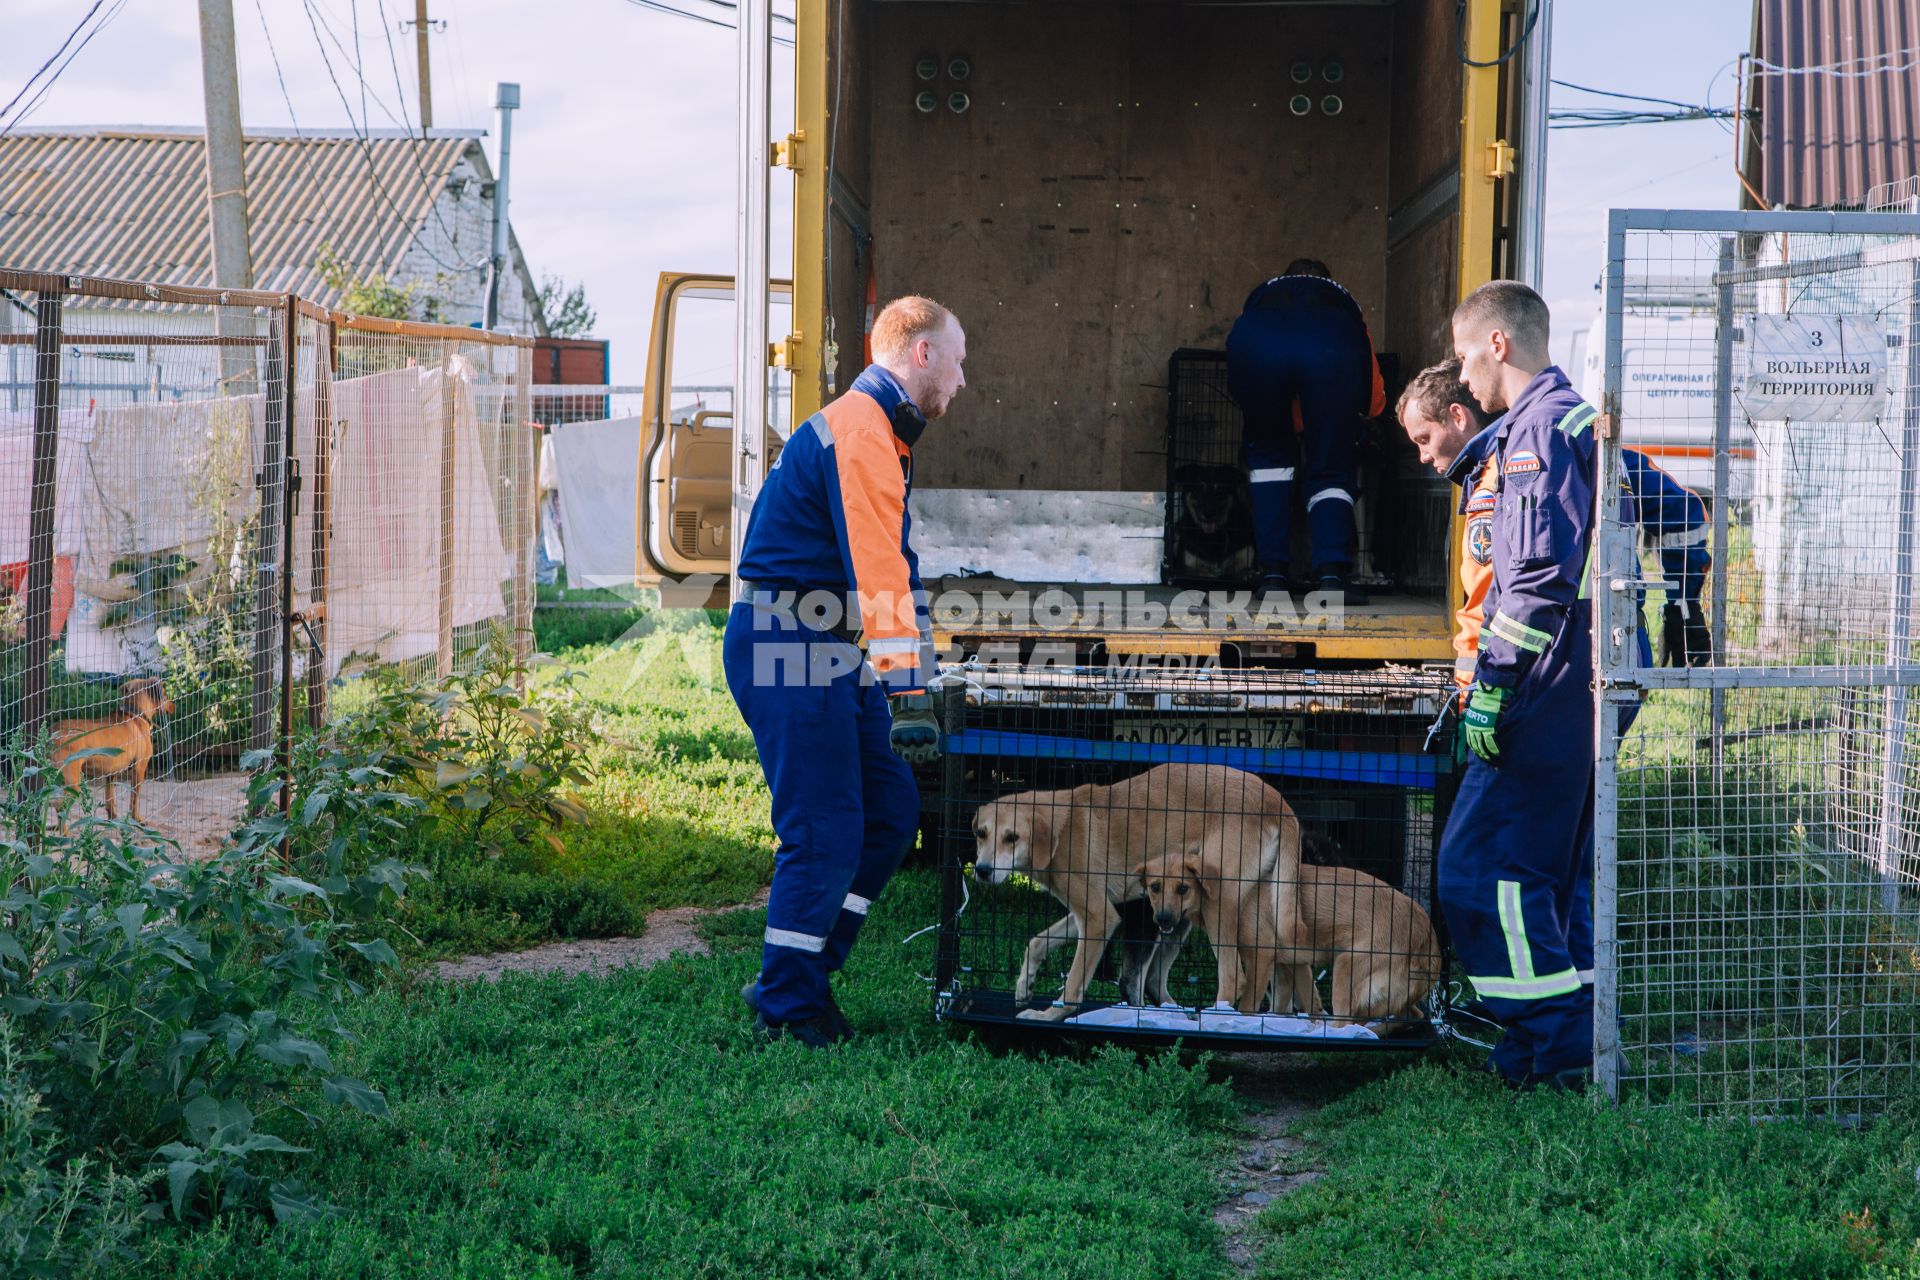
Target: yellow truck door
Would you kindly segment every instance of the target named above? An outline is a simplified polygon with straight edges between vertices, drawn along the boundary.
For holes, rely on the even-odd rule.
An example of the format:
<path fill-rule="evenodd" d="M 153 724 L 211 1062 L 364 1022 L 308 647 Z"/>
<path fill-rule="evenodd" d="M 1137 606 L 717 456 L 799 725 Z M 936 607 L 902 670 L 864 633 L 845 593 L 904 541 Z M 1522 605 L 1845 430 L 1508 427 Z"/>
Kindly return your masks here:
<path fill-rule="evenodd" d="M 657 587 L 701 575 L 725 576 L 730 570 L 729 470 L 734 458 L 731 347 L 734 289 L 732 276 L 663 273 L 659 280 L 649 348 L 642 419 L 636 521 L 636 586 Z M 767 454 L 770 465 L 791 429 L 791 379 L 784 369 L 775 369 L 769 384 Z M 784 325 L 791 308 L 791 284 L 774 281 L 773 309 L 778 325 Z"/>

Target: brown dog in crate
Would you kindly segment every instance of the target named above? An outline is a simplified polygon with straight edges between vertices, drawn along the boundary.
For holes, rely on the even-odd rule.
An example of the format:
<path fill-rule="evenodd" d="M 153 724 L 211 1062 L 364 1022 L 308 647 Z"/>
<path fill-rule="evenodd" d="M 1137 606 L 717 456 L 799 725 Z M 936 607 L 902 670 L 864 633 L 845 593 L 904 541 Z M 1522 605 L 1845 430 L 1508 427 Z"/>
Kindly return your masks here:
<path fill-rule="evenodd" d="M 1109 786 L 1089 784 L 1067 790 L 1017 793 L 983 805 L 974 816 L 975 873 L 997 885 L 1022 872 L 1060 900 L 1070 914 L 1030 941 L 1015 992 L 1017 1004 L 1030 998 L 1033 977 L 1046 954 L 1070 937 L 1076 941 L 1075 955 L 1059 999 L 1048 1008 L 1021 1010 L 1020 1018 L 1058 1022 L 1078 1008 L 1120 920 L 1120 904 L 1145 895 L 1138 870 L 1156 858 L 1195 851 L 1218 872 L 1215 891 L 1238 910 L 1241 895 L 1265 899 L 1283 938 L 1290 946 L 1299 928 L 1291 891 L 1300 867 L 1300 825 L 1285 798 L 1254 775 L 1228 767 L 1168 764 Z M 1149 967 L 1158 971 L 1158 995 L 1164 999 L 1165 972 L 1158 947 Z"/>
<path fill-rule="evenodd" d="M 1411 898 L 1370 875 L 1349 867 L 1300 865 L 1297 894 L 1283 895 L 1277 883 L 1267 895 L 1241 894 L 1236 913 L 1229 914 L 1205 865 L 1190 854 L 1174 854 L 1147 864 L 1142 870 L 1143 886 L 1162 930 L 1197 921 L 1208 935 L 1216 954 L 1219 1000 L 1235 1005 L 1242 1013 L 1256 1013 L 1264 996 L 1273 1012 L 1327 1016 L 1313 975 L 1323 967 L 1331 970 L 1332 1013 L 1335 1024 L 1370 1023 L 1417 1014 L 1419 1004 L 1444 975 L 1440 951 L 1430 918 Z M 1286 897 L 1297 902 L 1299 932 L 1291 946 L 1281 942 L 1277 916 Z"/>
<path fill-rule="evenodd" d="M 123 687 L 120 713 L 111 717 L 62 719 L 52 723 L 53 751 L 51 761 L 69 788 L 78 786 L 84 776 L 102 779 L 108 818 L 117 818 L 113 787 L 114 778 L 124 778 L 129 786 L 129 809 L 132 820 L 141 821 L 139 794 L 153 755 L 153 721 L 160 715 L 173 713 L 174 705 L 158 678 L 144 677 L 128 681 Z"/>

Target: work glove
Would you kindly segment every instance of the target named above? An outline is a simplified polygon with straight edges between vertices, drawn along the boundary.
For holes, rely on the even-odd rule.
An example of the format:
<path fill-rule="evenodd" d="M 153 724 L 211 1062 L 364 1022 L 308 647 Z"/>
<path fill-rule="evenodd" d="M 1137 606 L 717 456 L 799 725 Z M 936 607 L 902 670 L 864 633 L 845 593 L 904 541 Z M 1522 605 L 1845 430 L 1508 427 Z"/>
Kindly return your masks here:
<path fill-rule="evenodd" d="M 922 690 L 888 697 L 887 704 L 892 720 L 889 735 L 889 745 L 895 753 L 910 763 L 923 764 L 932 762 L 940 756 L 942 734 L 931 696 Z"/>
<path fill-rule="evenodd" d="M 1712 661 L 1712 640 L 1700 603 L 1695 601 L 1684 604 L 1685 618 L 1683 624 L 1683 634 L 1687 666 L 1706 666 Z"/>
<path fill-rule="evenodd" d="M 1463 717 L 1463 726 L 1468 748 L 1488 764 L 1497 763 L 1499 756 L 1497 733 L 1499 721 L 1511 698 L 1511 691 L 1477 683 L 1470 692 L 1467 709 Z"/>
<path fill-rule="evenodd" d="M 1700 605 L 1696 602 L 1671 601 L 1664 606 L 1658 664 L 1665 666 L 1701 666 L 1711 662 L 1712 646 L 1711 637 Z"/>
<path fill-rule="evenodd" d="M 1656 662 L 1657 666 L 1676 667 L 1683 665 L 1685 657 L 1685 611 L 1678 601 L 1669 601 L 1663 606 L 1661 627 Z"/>

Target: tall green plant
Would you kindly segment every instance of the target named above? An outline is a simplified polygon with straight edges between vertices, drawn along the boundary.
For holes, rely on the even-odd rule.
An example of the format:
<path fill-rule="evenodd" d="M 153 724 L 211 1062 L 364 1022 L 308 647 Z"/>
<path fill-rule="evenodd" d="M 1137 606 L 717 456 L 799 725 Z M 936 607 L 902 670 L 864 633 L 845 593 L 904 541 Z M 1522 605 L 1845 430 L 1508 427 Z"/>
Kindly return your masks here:
<path fill-rule="evenodd" d="M 585 816 L 573 790 L 591 779 L 592 713 L 566 678 L 531 693 L 523 692 L 529 673 L 516 659 L 505 633 L 497 630 L 464 667 L 442 681 L 416 682 L 390 671 L 380 675 L 367 707 L 342 718 L 329 736 L 330 749 L 407 790 L 421 809 L 411 828 L 443 853 L 473 851 L 496 857 L 508 848 L 541 839 L 559 850 L 561 828 Z"/>
<path fill-rule="evenodd" d="M 384 1096 L 336 1067 L 332 1052 L 345 1037 L 336 1014 L 368 974 L 398 962 L 392 948 L 367 926 L 389 916 L 418 870 L 389 859 L 352 873 L 305 878 L 288 873 L 279 850 L 313 824 L 304 809 L 282 818 L 271 806 L 280 781 L 268 774 L 256 778 L 251 799 L 263 816 L 245 825 L 218 857 L 195 864 L 136 824 L 92 818 L 37 758 L 18 756 L 0 821 L 0 1008 L 19 1032 L 26 1075 L 77 1147 L 114 1167 L 163 1169 L 175 1217 L 266 1200 L 284 1217 L 320 1210 L 298 1187 L 261 1173 L 261 1160 L 302 1151 L 273 1130 L 304 1116 L 308 1094 L 382 1116 Z"/>

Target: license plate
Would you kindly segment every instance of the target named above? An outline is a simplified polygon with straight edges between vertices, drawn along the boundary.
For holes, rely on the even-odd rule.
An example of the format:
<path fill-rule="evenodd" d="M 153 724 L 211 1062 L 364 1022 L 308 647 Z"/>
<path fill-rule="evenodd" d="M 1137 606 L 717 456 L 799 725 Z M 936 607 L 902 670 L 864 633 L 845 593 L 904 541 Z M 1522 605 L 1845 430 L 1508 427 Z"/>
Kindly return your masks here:
<path fill-rule="evenodd" d="M 1176 716 L 1116 720 L 1114 727 L 1115 741 L 1154 745 L 1224 747 L 1270 750 L 1296 748 L 1302 744 L 1302 727 L 1299 718 L 1276 716 Z"/>

